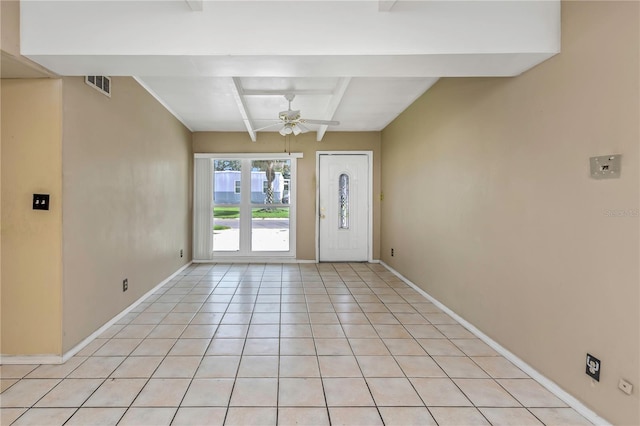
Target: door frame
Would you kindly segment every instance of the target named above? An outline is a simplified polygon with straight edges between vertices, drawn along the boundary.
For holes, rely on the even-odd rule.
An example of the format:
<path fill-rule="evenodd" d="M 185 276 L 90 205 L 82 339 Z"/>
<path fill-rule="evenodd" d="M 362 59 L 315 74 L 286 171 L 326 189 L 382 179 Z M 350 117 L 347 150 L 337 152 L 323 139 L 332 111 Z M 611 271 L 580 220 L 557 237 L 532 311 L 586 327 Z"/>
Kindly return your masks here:
<path fill-rule="evenodd" d="M 367 208 L 368 212 L 367 241 L 368 246 L 367 251 L 368 262 L 373 262 L 373 151 L 316 151 L 316 206 L 315 210 L 316 224 L 315 239 L 316 259 L 316 263 L 320 263 L 320 160 L 321 156 L 356 155 L 366 155 L 368 165 L 367 188 Z"/>

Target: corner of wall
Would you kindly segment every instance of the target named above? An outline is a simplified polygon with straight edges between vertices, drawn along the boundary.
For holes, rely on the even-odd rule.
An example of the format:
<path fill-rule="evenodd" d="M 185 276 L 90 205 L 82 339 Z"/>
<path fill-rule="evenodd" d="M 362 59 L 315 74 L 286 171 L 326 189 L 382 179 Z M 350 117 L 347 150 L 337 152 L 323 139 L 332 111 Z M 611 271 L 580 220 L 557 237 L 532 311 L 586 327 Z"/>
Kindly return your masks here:
<path fill-rule="evenodd" d="M 61 81 L 52 79 L 6 79 L 2 81 L 1 103 L 2 161 L 1 172 L 2 256 L 1 260 L 2 304 L 2 355 L 60 355 L 62 351 L 62 299 L 62 151 L 61 116 L 62 112 Z M 34 193 L 50 194 L 50 205 L 48 211 L 32 210 L 32 197 Z"/>

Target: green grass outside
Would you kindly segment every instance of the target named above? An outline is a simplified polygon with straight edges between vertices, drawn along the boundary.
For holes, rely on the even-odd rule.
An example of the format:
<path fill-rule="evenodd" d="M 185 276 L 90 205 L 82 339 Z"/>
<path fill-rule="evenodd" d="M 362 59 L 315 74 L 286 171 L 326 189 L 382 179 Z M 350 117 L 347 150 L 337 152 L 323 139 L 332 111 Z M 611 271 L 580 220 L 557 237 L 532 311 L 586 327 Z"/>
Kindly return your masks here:
<path fill-rule="evenodd" d="M 216 207 L 213 209 L 213 213 L 215 218 L 225 219 L 232 219 L 239 218 L 239 208 L 227 207 Z"/>
<path fill-rule="evenodd" d="M 224 230 L 226 230 L 231 228 L 229 226 L 215 225 L 214 225 L 213 229 L 215 230 L 213 231 Z"/>
<path fill-rule="evenodd" d="M 271 209 L 252 209 L 252 218 L 289 218 L 289 209 L 282 209 L 275 208 Z M 220 219 L 235 219 L 239 218 L 239 208 L 231 207 L 217 207 L 213 209 L 214 217 Z"/>

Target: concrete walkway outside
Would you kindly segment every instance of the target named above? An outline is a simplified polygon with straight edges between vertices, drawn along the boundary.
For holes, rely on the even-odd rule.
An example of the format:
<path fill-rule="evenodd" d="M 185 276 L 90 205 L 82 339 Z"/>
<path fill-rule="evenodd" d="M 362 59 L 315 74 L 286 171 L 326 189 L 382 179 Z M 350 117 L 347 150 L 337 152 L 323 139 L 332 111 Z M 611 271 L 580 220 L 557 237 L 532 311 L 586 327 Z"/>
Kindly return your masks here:
<path fill-rule="evenodd" d="M 289 251 L 289 219 L 252 219 L 252 251 Z M 236 219 L 217 219 L 213 221 L 215 225 L 227 226 L 231 229 L 221 230 L 217 230 L 213 232 L 213 243 L 214 251 L 239 251 L 239 221 Z"/>

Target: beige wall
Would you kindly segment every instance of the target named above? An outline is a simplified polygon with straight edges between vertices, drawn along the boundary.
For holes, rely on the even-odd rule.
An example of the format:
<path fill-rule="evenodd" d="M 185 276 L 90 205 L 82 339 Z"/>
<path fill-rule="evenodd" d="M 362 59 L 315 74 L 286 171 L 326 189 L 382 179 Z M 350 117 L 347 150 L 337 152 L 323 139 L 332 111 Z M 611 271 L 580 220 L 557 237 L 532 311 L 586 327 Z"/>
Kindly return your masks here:
<path fill-rule="evenodd" d="M 63 206 L 64 264 L 64 328 L 63 347 L 66 352 L 191 259 L 191 196 L 192 166 L 191 133 L 131 78 L 112 78 L 112 98 L 106 97 L 85 84 L 82 77 L 64 78 Z M 129 290 L 122 293 L 122 281 L 126 277 L 129 281 Z M 184 250 L 184 258 L 179 257 L 180 248 Z"/>
<path fill-rule="evenodd" d="M 1 148 L 2 152 L 1 223 L 2 256 L 1 261 L 1 353 L 5 355 L 29 354 L 48 355 L 61 353 L 62 300 L 62 169 L 61 165 L 62 145 L 61 119 L 62 109 L 62 81 L 49 79 L 13 80 L 2 79 L 1 84 Z M 51 195 L 49 211 L 32 210 L 32 193 L 47 193 Z"/>
<path fill-rule="evenodd" d="M 316 260 L 315 238 L 316 164 L 316 151 L 352 151 L 362 150 L 373 151 L 374 168 L 373 173 L 373 257 L 378 260 L 380 253 L 380 160 L 380 132 L 327 132 L 321 142 L 317 142 L 315 133 L 308 133 L 291 138 L 290 152 L 303 152 L 304 157 L 298 161 L 297 196 L 297 258 L 303 260 Z M 264 153 L 281 152 L 285 150 L 284 139 L 280 134 L 271 132 L 258 134 L 257 142 L 252 142 L 247 133 L 197 132 L 193 136 L 193 148 L 195 153 Z"/>
<path fill-rule="evenodd" d="M 640 387 L 639 330 L 639 127 L 639 5 L 635 2 L 568 2 L 562 4 L 562 53 L 520 76 L 508 79 L 442 79 L 382 132 L 383 179 L 382 234 L 383 260 L 614 424 L 640 424 L 638 391 L 629 397 L 616 388 L 621 376 Z M 614 180 L 589 179 L 589 156 L 623 154 L 622 178 Z M 593 385 L 583 370 L 587 351 L 603 360 L 601 382 Z M 624 217 L 610 217 L 612 211 L 618 212 Z"/>
<path fill-rule="evenodd" d="M 7 0 L 2 0 L 0 3 L 0 48 L 4 51 L 15 56 L 19 56 L 20 52 L 20 6 L 19 1 Z"/>

